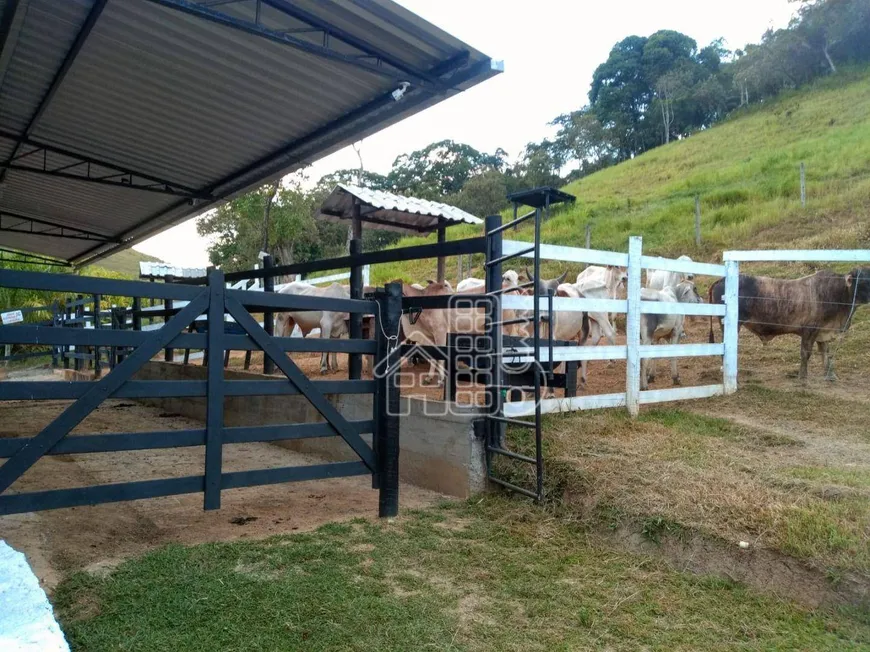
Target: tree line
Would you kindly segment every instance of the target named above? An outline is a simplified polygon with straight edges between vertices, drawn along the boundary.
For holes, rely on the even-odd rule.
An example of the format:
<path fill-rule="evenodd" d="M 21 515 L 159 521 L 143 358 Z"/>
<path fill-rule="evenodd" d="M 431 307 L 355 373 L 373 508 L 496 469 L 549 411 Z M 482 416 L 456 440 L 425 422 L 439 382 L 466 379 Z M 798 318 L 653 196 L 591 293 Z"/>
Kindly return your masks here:
<path fill-rule="evenodd" d="M 257 260 L 257 253 L 265 247 L 284 264 L 343 254 L 347 247 L 347 226 L 313 220 L 317 208 L 336 183 L 347 182 L 406 195 L 445 202 L 481 217 L 505 209 L 507 193 L 523 188 L 546 185 L 557 186 L 634 157 L 653 148 L 708 128 L 743 106 L 761 102 L 824 75 L 836 75 L 843 65 L 870 62 L 870 0 L 791 0 L 800 6 L 787 28 L 766 31 L 760 42 L 730 52 L 721 38 L 701 48 L 692 37 L 673 30 L 660 30 L 647 37 L 631 35 L 616 43 L 605 60 L 594 71 L 586 105 L 555 117 L 549 124 L 556 129 L 553 137 L 528 143 L 516 161 L 511 162 L 504 149 L 484 153 L 466 144 L 445 140 L 397 157 L 388 175 L 359 170 L 341 170 L 324 177 L 308 192 L 298 180 L 278 186 L 262 188 L 219 208 L 198 222 L 199 233 L 214 238 L 209 258 L 227 269 L 250 268 Z M 364 250 L 379 249 L 400 237 L 392 232 L 364 230 Z"/>

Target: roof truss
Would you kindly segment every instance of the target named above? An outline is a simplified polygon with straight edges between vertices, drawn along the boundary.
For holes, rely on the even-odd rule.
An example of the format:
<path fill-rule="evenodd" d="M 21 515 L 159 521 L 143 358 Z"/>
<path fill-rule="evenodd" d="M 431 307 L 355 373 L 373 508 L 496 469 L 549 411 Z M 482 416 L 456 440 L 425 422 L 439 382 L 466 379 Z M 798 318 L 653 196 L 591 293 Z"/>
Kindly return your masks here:
<path fill-rule="evenodd" d="M 43 114 L 56 94 L 91 32 L 106 4 L 107 0 L 96 0 L 59 68 L 21 135 L 22 139 L 29 137 Z M 21 141 L 17 142 L 10 159 L 14 159 L 17 155 L 21 146 Z M 8 168 L 4 167 L 0 172 L 0 185 L 5 180 Z"/>
<path fill-rule="evenodd" d="M 417 86 L 443 87 L 437 77 L 409 66 L 381 49 L 358 38 L 285 0 L 255 0 L 254 21 L 248 20 L 221 11 L 216 8 L 239 3 L 243 0 L 215 0 L 199 2 L 188 0 L 149 0 L 150 2 L 285 45 L 319 57 L 357 67 L 379 76 L 390 78 L 397 82 L 412 82 Z M 281 30 L 270 29 L 261 22 L 262 8 L 264 4 L 293 19 L 304 23 L 306 27 Z M 334 39 L 359 51 L 359 54 L 349 54 L 338 51 L 331 46 Z M 320 44 L 295 36 L 300 33 L 320 34 Z"/>
<path fill-rule="evenodd" d="M 0 161 L 0 175 L 5 175 L 7 170 L 11 170 L 104 185 L 177 196 L 192 199 L 210 199 L 210 195 L 177 183 L 116 165 L 62 148 L 39 142 L 27 137 L 0 130 L 0 138 L 16 141 L 16 145 L 12 155 L 6 161 Z"/>
<path fill-rule="evenodd" d="M 12 212 L 0 210 L 0 232 L 16 233 L 44 237 L 92 241 L 103 243 L 117 243 L 121 240 L 79 228 L 75 228 L 42 218 L 35 218 Z"/>

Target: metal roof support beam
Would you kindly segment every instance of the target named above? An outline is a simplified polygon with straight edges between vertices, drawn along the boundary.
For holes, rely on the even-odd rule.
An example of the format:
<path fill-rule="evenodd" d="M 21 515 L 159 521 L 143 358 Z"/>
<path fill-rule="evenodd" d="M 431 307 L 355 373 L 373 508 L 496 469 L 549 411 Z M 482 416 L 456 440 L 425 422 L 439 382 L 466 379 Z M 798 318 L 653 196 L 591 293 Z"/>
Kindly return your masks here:
<path fill-rule="evenodd" d="M 30 136 L 37 123 L 42 116 L 56 94 L 95 25 L 108 0 L 95 0 L 94 4 L 76 36 L 60 67 L 56 73 L 23 132 L 22 136 L 26 138 Z M 0 184 L 4 181 L 7 173 L 6 169 L 0 169 Z M 17 143 L 10 158 L 15 158 L 21 143 Z"/>
<path fill-rule="evenodd" d="M 50 258 L 35 254 L 31 254 L 0 247 L 0 263 L 4 262 L 20 264 L 39 265 L 62 267 L 71 267 L 71 264 L 67 262 Z M 12 259 L 5 257 L 4 254 L 16 256 L 16 258 Z"/>
<path fill-rule="evenodd" d="M 210 196 L 199 193 L 194 189 L 147 174 L 121 167 L 92 157 L 84 156 L 69 150 L 35 141 L 31 138 L 0 130 L 0 139 L 12 140 L 16 142 L 16 148 L 10 158 L 0 162 L 0 174 L 9 169 L 75 180 L 172 195 L 193 199 L 210 199 Z M 56 154 L 75 161 L 52 167 L 48 165 L 46 154 Z M 31 157 L 40 157 L 39 162 L 21 164 L 22 160 Z M 92 173 L 91 166 L 102 168 L 103 172 L 99 174 Z M 24 152 L 19 151 L 22 145 L 34 148 Z M 75 173 L 68 171 L 81 166 L 83 170 Z"/>
<path fill-rule="evenodd" d="M 148 0 L 155 4 L 179 11 L 234 29 L 281 44 L 292 47 L 312 55 L 360 68 L 380 77 L 385 77 L 397 82 L 410 81 L 410 74 L 398 70 L 392 71 L 376 63 L 371 63 L 357 56 L 338 52 L 328 47 L 328 38 L 324 39 L 324 45 L 319 45 L 297 38 L 286 32 L 269 29 L 255 22 L 247 21 L 213 9 L 208 6 L 185 0 Z M 423 77 L 417 76 L 416 81 L 418 85 L 430 85 Z"/>
<path fill-rule="evenodd" d="M 0 232 L 7 232 L 31 235 L 103 242 L 108 243 L 119 243 L 119 239 L 111 237 L 76 227 L 72 227 L 41 218 L 35 218 L 8 211 L 0 210 Z M 3 218 L 10 218 L 21 221 L 12 225 L 3 226 Z M 49 227 L 41 231 L 33 231 L 33 225 Z M 59 234 L 54 232 L 59 229 Z M 19 228 L 25 225 L 27 228 Z"/>
<path fill-rule="evenodd" d="M 409 81 L 422 82 L 438 86 L 442 83 L 438 78 L 426 72 L 419 70 L 378 47 L 359 38 L 333 25 L 321 18 L 286 0 L 261 0 L 266 4 L 280 12 L 307 24 L 328 35 L 337 39 L 369 56 L 385 63 L 405 73 L 410 77 Z"/>

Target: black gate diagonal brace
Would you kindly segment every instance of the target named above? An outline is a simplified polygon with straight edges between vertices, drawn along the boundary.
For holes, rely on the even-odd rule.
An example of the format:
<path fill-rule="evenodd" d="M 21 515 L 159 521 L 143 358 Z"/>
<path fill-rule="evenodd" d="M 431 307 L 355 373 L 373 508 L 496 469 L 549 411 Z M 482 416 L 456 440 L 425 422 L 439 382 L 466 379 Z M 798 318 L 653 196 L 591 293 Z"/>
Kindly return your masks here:
<path fill-rule="evenodd" d="M 98 381 L 84 394 L 12 456 L 0 468 L 0 494 L 7 489 L 45 454 L 49 451 L 106 399 L 110 397 L 146 363 L 158 353 L 209 306 L 209 290 L 207 288 L 156 332 L 154 337 L 145 341 L 128 357 L 108 374 Z"/>
<path fill-rule="evenodd" d="M 278 347 L 274 341 L 237 300 L 227 295 L 224 300 L 228 312 L 264 352 L 264 354 L 271 358 L 289 380 L 357 454 L 373 473 L 377 471 L 374 453 L 371 448 L 350 425 L 347 421 L 287 355 Z"/>

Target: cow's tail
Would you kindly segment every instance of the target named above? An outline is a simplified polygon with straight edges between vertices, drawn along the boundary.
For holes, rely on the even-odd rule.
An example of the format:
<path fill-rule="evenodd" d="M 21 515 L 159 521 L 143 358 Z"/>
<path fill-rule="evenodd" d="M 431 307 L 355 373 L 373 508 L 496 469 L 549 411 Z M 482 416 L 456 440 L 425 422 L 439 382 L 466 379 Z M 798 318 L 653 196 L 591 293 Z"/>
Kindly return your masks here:
<path fill-rule="evenodd" d="M 709 343 L 715 343 L 715 339 L 713 327 L 713 315 L 710 315 L 709 335 L 708 338 Z M 710 285 L 708 292 L 708 304 L 713 304 L 713 295 L 714 289 L 719 280 Z"/>

